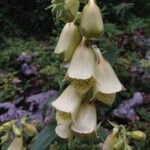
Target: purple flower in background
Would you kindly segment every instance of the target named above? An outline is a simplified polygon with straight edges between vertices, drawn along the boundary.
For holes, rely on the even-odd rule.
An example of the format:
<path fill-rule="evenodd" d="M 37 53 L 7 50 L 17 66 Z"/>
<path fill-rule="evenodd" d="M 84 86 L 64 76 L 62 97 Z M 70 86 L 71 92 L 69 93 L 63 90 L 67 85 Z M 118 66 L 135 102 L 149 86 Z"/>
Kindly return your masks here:
<path fill-rule="evenodd" d="M 51 91 L 44 92 L 37 94 L 29 96 L 26 100 L 26 102 L 30 102 L 31 103 L 30 108 L 30 110 L 34 111 L 33 110 L 33 105 L 38 105 L 38 108 L 41 109 L 42 109 L 46 102 L 52 97 L 57 95 L 57 92 L 54 90 L 49 90 Z"/>
<path fill-rule="evenodd" d="M 0 122 L 3 122 L 14 119 L 14 117 L 16 113 L 16 108 L 14 104 L 7 102 L 3 103 L 0 103 Z"/>
<path fill-rule="evenodd" d="M 43 121 L 44 120 L 42 111 L 44 106 L 50 99 L 51 98 L 57 96 L 57 92 L 54 90 L 49 90 L 51 91 L 43 92 L 38 94 L 32 95 L 30 96 L 25 99 L 21 98 L 17 100 L 16 100 L 14 104 L 12 103 L 1 103 L 0 106 L 0 122 L 3 122 L 8 121 L 14 119 L 19 119 L 25 116 L 29 116 L 30 119 L 37 123 L 42 123 Z M 50 110 L 48 114 L 50 118 L 51 116 L 51 112 Z M 26 105 L 28 105 L 28 107 L 26 108 L 23 107 Z M 51 109 L 50 107 L 49 109 Z"/>
<path fill-rule="evenodd" d="M 135 120 L 133 119 L 137 118 L 136 114 L 134 110 L 134 108 L 142 104 L 143 104 L 144 99 L 144 95 L 143 97 L 142 93 L 138 92 L 136 92 L 133 97 L 134 98 L 128 99 L 130 100 L 125 101 L 119 105 L 119 107 L 114 110 L 113 113 L 114 116 L 124 119 Z"/>
<path fill-rule="evenodd" d="M 24 62 L 28 63 L 32 61 L 32 56 L 26 53 L 27 52 L 22 52 L 17 59 L 17 61 L 19 61 L 21 63 L 26 63 Z"/>
<path fill-rule="evenodd" d="M 21 71 L 24 75 L 28 76 L 37 75 L 38 74 L 37 69 L 36 67 L 32 65 L 27 65 L 29 64 L 25 63 L 21 65 Z"/>

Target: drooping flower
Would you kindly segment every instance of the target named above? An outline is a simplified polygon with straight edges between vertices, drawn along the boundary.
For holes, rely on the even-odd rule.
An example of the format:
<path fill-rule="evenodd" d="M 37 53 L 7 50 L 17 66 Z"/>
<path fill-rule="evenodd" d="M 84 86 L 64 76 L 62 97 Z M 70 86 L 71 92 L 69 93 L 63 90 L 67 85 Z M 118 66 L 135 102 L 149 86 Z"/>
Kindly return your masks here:
<path fill-rule="evenodd" d="M 104 103 L 108 105 L 110 105 L 114 102 L 116 95 L 116 93 L 122 90 L 123 89 L 123 85 L 120 82 L 118 78 L 113 70 L 111 66 L 105 59 L 102 55 L 102 54 L 99 49 L 94 49 L 95 55 L 97 58 L 97 60 L 95 66 L 95 73 L 96 83 L 93 89 L 94 89 L 94 93 L 95 97 Z"/>
<path fill-rule="evenodd" d="M 94 73 L 95 57 L 93 51 L 85 40 L 84 37 L 81 43 L 77 48 L 73 56 L 69 67 L 67 73 L 66 77 L 76 89 L 82 93 L 84 93 L 88 91 L 93 84 L 94 82 Z"/>
<path fill-rule="evenodd" d="M 89 2 L 84 6 L 81 19 L 81 29 L 84 37 L 85 36 L 87 38 L 98 38 L 101 34 L 103 30 L 103 23 L 101 13 L 99 7 L 96 5 L 95 0 L 89 0 Z"/>
<path fill-rule="evenodd" d="M 96 131 L 97 119 L 96 108 L 94 104 L 90 103 L 87 101 L 85 102 L 83 102 L 80 107 L 78 114 L 76 116 L 76 121 L 72 123 L 71 127 L 72 131 L 74 131 L 76 133 L 83 134 L 81 135 L 87 134 L 91 134 L 95 132 Z"/>
<path fill-rule="evenodd" d="M 69 23 L 67 23 L 64 27 L 60 35 L 60 37 L 57 44 L 54 52 L 57 54 L 59 54 L 63 53 L 64 57 L 64 61 L 65 61 L 69 60 L 72 56 L 75 50 L 81 41 L 81 37 L 78 27 L 76 25 L 75 26 L 73 22 Z"/>
<path fill-rule="evenodd" d="M 77 113 L 81 103 L 82 99 L 82 97 L 76 90 L 72 85 L 69 85 L 61 95 L 53 102 L 52 101 L 52 105 L 58 112 L 56 114 L 57 123 L 60 124 L 62 124 L 67 121 L 64 120 L 68 120 L 68 117 L 70 121 L 71 120 L 75 121 L 75 117 Z"/>

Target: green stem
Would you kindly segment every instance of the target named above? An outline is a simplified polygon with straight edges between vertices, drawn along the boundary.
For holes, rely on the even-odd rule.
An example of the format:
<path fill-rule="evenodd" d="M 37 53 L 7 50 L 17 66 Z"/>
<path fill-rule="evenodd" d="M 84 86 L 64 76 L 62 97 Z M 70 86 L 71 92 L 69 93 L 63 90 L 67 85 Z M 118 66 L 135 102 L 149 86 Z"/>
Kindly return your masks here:
<path fill-rule="evenodd" d="M 90 142 L 90 149 L 92 150 L 93 148 L 93 138 L 91 136 L 89 140 Z"/>

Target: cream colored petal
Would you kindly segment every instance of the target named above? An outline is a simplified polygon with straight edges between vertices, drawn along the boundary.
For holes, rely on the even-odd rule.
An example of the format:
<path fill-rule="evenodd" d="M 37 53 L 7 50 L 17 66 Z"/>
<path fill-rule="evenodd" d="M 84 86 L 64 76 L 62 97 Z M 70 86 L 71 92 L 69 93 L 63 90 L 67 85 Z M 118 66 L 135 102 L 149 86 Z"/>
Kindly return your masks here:
<path fill-rule="evenodd" d="M 81 37 L 78 27 L 76 26 L 72 23 L 67 23 L 63 29 L 60 35 L 60 37 L 57 44 L 54 52 L 57 54 L 63 53 L 64 51 L 64 61 L 66 61 L 71 58 L 75 50 L 79 44 L 81 40 Z"/>
<path fill-rule="evenodd" d="M 71 114 L 65 113 L 66 112 L 56 111 L 56 118 L 57 124 L 64 124 L 68 122 L 72 121 L 72 117 Z"/>
<path fill-rule="evenodd" d="M 96 63 L 95 70 L 95 76 L 97 83 L 97 90 L 102 93 L 109 94 L 115 93 L 121 91 L 123 88 L 123 86 L 120 82 L 118 78 L 113 70 L 111 66 L 105 59 L 102 55 L 100 51 L 98 49 L 94 49 L 95 55 L 97 56 L 98 60 Z"/>
<path fill-rule="evenodd" d="M 109 94 L 105 94 L 100 92 L 97 92 L 95 96 L 95 98 L 96 98 L 107 105 L 111 106 L 114 102 L 116 97 L 116 93 Z"/>
<path fill-rule="evenodd" d="M 113 150 L 113 146 L 117 141 L 117 139 L 116 134 L 110 134 L 106 139 L 102 147 L 102 150 Z"/>
<path fill-rule="evenodd" d="M 93 53 L 93 50 L 90 48 L 86 46 L 84 45 L 86 44 L 80 44 L 77 49 L 76 49 L 71 61 L 69 68 L 67 72 L 67 76 L 72 79 L 84 80 L 89 79 L 94 76 L 94 69 L 95 61 L 95 57 Z"/>
<path fill-rule="evenodd" d="M 56 126 L 56 127 L 55 131 L 58 136 L 65 139 L 70 137 L 71 133 L 70 126 L 70 122 L 63 124 Z"/>
<path fill-rule="evenodd" d="M 73 120 L 75 120 L 76 113 L 77 113 L 82 100 L 82 98 L 72 85 L 69 85 L 61 95 L 53 102 L 52 101 L 52 105 L 55 109 L 65 113 L 67 113 L 71 115 Z"/>
<path fill-rule="evenodd" d="M 71 129 L 75 132 L 81 134 L 90 134 L 94 132 L 95 132 L 96 128 L 97 120 L 96 112 L 96 108 L 94 104 L 90 104 L 89 102 L 86 102 L 82 103 L 82 104 L 76 117 L 76 122 L 73 122 L 71 126 Z"/>
<path fill-rule="evenodd" d="M 7 150 L 23 150 L 23 138 L 21 137 L 15 137 L 15 138 L 9 146 Z"/>

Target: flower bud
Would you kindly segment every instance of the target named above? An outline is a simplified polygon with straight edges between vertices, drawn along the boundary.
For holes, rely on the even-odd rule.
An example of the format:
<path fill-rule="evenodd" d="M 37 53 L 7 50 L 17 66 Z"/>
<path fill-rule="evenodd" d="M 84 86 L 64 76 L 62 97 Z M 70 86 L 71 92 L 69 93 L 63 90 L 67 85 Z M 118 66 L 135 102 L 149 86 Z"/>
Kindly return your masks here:
<path fill-rule="evenodd" d="M 26 135 L 30 137 L 34 136 L 37 132 L 37 130 L 35 126 L 31 124 L 28 123 L 23 126 L 23 131 Z"/>
<path fill-rule="evenodd" d="M 12 121 L 6 122 L 2 125 L 5 129 L 6 130 L 12 127 L 12 126 L 15 122 L 13 119 Z"/>
<path fill-rule="evenodd" d="M 79 7 L 80 3 L 79 0 L 65 0 L 65 3 L 66 7 L 70 12 L 74 18 L 75 18 L 75 17 L 78 12 Z"/>
<path fill-rule="evenodd" d="M 0 132 L 6 131 L 4 130 L 6 129 L 2 126 L 0 126 Z"/>
<path fill-rule="evenodd" d="M 74 25 L 73 21 L 72 23 L 67 23 L 63 29 L 60 35 L 60 37 L 57 44 L 54 52 L 57 54 L 59 54 L 63 53 L 64 55 L 64 61 L 66 61 L 70 59 L 71 59 L 72 56 L 75 50 L 79 44 L 81 40 L 81 37 L 78 27 Z"/>
<path fill-rule="evenodd" d="M 118 139 L 115 133 L 113 133 L 109 135 L 106 139 L 102 147 L 102 150 L 114 150 L 113 147 L 114 144 L 116 143 Z"/>
<path fill-rule="evenodd" d="M 13 125 L 12 128 L 14 134 L 18 137 L 22 136 L 22 132 L 20 128 L 19 128 L 15 125 Z"/>
<path fill-rule="evenodd" d="M 83 35 L 87 38 L 98 38 L 101 34 L 103 30 L 103 23 L 101 13 L 99 8 L 96 4 L 94 0 L 89 0 L 89 2 L 84 6 L 81 19 L 81 28 Z"/>
<path fill-rule="evenodd" d="M 131 131 L 129 135 L 132 136 L 130 137 L 136 140 L 145 140 L 146 138 L 146 134 L 144 132 L 140 131 L 132 131 L 132 133 Z"/>
<path fill-rule="evenodd" d="M 23 150 L 23 138 L 21 137 L 15 137 L 15 138 L 9 146 L 7 150 Z"/>
<path fill-rule="evenodd" d="M 113 150 L 122 150 L 124 146 L 124 142 L 123 139 L 120 138 L 120 140 L 119 138 L 113 146 Z"/>

